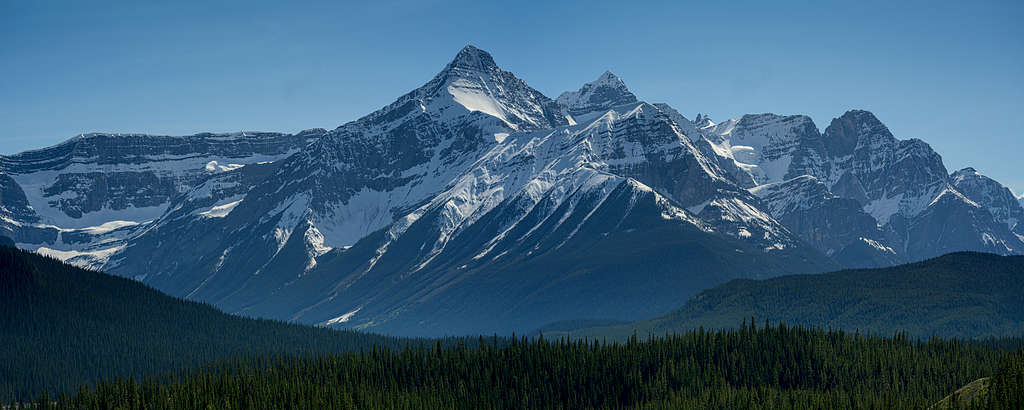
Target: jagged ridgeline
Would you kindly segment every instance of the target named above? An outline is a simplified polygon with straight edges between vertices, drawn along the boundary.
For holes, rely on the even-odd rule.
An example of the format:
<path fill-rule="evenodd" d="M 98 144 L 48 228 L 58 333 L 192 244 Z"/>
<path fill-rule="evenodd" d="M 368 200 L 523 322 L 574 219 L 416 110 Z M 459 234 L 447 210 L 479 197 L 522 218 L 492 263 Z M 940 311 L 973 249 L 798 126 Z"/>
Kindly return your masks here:
<path fill-rule="evenodd" d="M 949 173 L 938 154 L 921 139 L 898 139 L 871 112 L 850 110 L 821 130 L 809 117 L 755 114 L 717 123 L 703 114 L 691 121 L 666 104 L 642 101 L 612 72 L 552 100 L 498 65 L 489 53 L 468 45 L 432 79 L 387 106 L 337 128 L 289 134 L 247 132 L 176 137 L 88 133 L 51 148 L 0 157 L 0 227 L 22 247 L 141 281 L 171 295 L 209 303 L 229 312 L 333 327 L 367 329 L 401 335 L 430 335 L 525 332 L 552 321 L 588 317 L 632 321 L 663 314 L 703 289 L 735 279 L 760 279 L 793 273 L 818 273 L 846 267 L 888 266 L 965 250 L 1015 255 L 1024 251 L 1024 209 L 1008 189 L 971 168 Z"/>

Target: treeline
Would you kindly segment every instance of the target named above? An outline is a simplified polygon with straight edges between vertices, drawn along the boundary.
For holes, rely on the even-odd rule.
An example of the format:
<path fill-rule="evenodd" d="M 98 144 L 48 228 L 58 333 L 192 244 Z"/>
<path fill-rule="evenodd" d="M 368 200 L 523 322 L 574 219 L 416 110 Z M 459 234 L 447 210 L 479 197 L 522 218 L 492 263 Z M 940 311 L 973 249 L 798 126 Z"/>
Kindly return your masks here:
<path fill-rule="evenodd" d="M 293 408 L 674 408 L 690 409 L 783 408 L 797 409 L 926 408 L 968 382 L 994 374 L 1021 356 L 993 346 L 1020 345 L 1020 341 L 994 341 L 989 345 L 941 340 L 917 341 L 900 334 L 886 338 L 779 325 L 757 327 L 745 324 L 740 330 L 696 331 L 639 341 L 635 336 L 625 343 L 532 339 L 494 340 L 480 339 L 475 348 L 462 343 L 446 348 L 440 342 L 401 349 L 373 348 L 357 353 L 308 357 L 290 356 L 260 356 L 231 360 L 142 380 L 113 378 L 71 394 L 41 397 L 37 403 L 43 408 L 78 409 L 142 408 L 164 409 L 239 408 L 268 409 Z"/>
<path fill-rule="evenodd" d="M 298 355 L 355 352 L 375 346 L 401 347 L 410 340 L 346 331 L 338 331 L 267 320 L 250 319 L 229 315 L 207 305 L 170 297 L 137 282 L 75 267 L 47 257 L 0 245 L 0 396 L 0 400 L 34 398 L 44 388 L 53 393 L 73 391 L 84 382 L 95 382 L 105 377 L 140 377 L 241 355 L 293 354 Z"/>

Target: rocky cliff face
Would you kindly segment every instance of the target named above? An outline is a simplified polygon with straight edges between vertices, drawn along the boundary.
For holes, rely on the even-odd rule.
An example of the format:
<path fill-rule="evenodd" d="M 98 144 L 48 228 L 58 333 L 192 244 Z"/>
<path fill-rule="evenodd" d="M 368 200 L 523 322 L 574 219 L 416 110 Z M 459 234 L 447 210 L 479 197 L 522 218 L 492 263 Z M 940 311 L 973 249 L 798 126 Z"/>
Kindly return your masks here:
<path fill-rule="evenodd" d="M 634 103 L 638 101 L 635 95 L 628 89 L 623 81 L 611 72 L 606 71 L 596 80 L 586 84 L 577 91 L 568 91 L 561 94 L 556 100 L 563 113 L 574 122 L 578 121 L 573 117 L 580 117 L 580 121 L 585 121 L 588 114 L 602 114 L 612 107 Z"/>
<path fill-rule="evenodd" d="M 136 134 L 85 134 L 53 147 L 0 157 L 0 214 L 3 218 L 0 228 L 22 246 L 93 267 L 101 266 L 110 254 L 123 243 L 123 239 L 164 213 L 173 198 L 187 191 L 211 175 L 257 162 L 273 161 L 294 153 L 327 132 L 323 130 L 308 130 L 294 135 L 275 133 L 200 134 L 184 137 L 157 136 Z"/>
<path fill-rule="evenodd" d="M 875 254 L 866 260 L 889 262 L 921 260 L 955 250 L 977 250 L 1004 254 L 1024 252 L 1024 243 L 1013 231 L 1021 215 L 1011 192 L 994 181 L 971 170 L 963 170 L 949 176 L 940 156 L 920 139 L 898 140 L 871 112 L 855 110 L 834 119 L 822 134 L 805 116 L 750 115 L 718 124 L 705 122 L 701 128 L 702 137 L 722 161 L 732 162 L 739 171 L 727 174 L 737 183 L 752 185 L 750 189 L 766 200 L 775 217 L 805 240 L 848 266 L 861 265 L 845 259 L 845 247 L 854 246 L 858 255 Z"/>
<path fill-rule="evenodd" d="M 153 272 L 137 278 L 172 293 L 210 302 L 234 312 L 336 326 L 365 327 L 405 334 L 526 330 L 552 319 L 597 311 L 617 317 L 638 317 L 671 307 L 683 295 L 733 277 L 769 276 L 791 270 L 817 271 L 834 265 L 757 207 L 759 199 L 721 175 L 722 171 L 693 145 L 673 112 L 634 99 L 621 81 L 607 74 L 570 95 L 588 96 L 554 102 L 499 68 L 485 52 L 468 46 L 431 81 L 375 113 L 335 129 L 295 155 L 262 167 L 247 167 L 217 175 L 178 199 L 166 214 L 112 258 L 106 268 L 125 275 Z M 622 261 L 583 262 L 597 248 Z M 162 249 L 198 248 L 184 256 Z M 662 255 L 641 264 L 636 258 L 651 253 Z M 616 91 L 601 90 L 612 82 Z"/>
<path fill-rule="evenodd" d="M 810 175 L 805 175 L 784 181 L 755 187 L 751 191 L 761 197 L 770 213 L 787 228 L 846 267 L 868 267 L 880 264 L 893 264 L 899 261 L 895 250 L 884 245 L 887 235 L 874 218 L 865 212 L 859 202 L 853 199 L 840 197 L 830 191 L 825 183 Z M 866 259 L 859 257 L 866 253 L 873 255 Z M 857 256 L 849 255 L 856 250 Z"/>
<path fill-rule="evenodd" d="M 965 168 L 955 172 L 951 176 L 951 184 L 969 199 L 987 210 L 996 220 L 1005 224 L 1010 231 L 1020 235 L 1024 235 L 1024 206 L 1021 205 L 1024 198 L 1016 198 L 1011 191 L 994 180 L 983 175 L 973 168 Z"/>

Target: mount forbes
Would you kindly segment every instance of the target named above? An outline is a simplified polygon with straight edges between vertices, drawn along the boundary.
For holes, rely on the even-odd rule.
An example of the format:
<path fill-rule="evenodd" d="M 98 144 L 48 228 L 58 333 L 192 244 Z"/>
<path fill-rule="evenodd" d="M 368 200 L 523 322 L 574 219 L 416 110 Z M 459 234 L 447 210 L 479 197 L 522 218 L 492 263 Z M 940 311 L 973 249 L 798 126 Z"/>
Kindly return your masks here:
<path fill-rule="evenodd" d="M 663 314 L 703 289 L 734 279 L 898 264 L 965 250 L 1007 254 L 1024 254 L 1024 206 L 1008 188 L 970 168 L 950 172 L 929 145 L 920 139 L 899 139 L 869 111 L 849 110 L 821 131 L 807 115 L 754 114 L 719 122 L 698 114 L 692 121 L 665 104 L 643 102 L 612 72 L 552 100 L 497 64 L 488 53 L 468 45 L 434 78 L 385 107 L 332 130 L 313 129 L 294 134 L 251 132 L 176 137 L 132 134 L 85 134 L 48 148 L 0 157 L 0 235 L 12 237 L 18 246 L 83 266 L 137 279 L 166 293 L 215 305 L 228 312 L 318 325 L 416 336 L 524 332 L 553 321 L 587 317 L 632 320 Z"/>

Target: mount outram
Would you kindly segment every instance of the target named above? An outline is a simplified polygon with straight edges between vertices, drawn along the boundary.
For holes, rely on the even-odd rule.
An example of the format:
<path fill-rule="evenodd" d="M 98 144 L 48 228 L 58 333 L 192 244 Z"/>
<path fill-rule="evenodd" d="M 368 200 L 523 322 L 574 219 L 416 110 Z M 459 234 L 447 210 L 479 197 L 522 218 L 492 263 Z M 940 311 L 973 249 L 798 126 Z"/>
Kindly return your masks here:
<path fill-rule="evenodd" d="M 848 111 L 821 132 L 809 117 L 755 114 L 717 123 L 701 114 L 693 122 L 665 104 L 642 102 L 612 72 L 552 100 L 497 65 L 487 52 L 468 45 L 432 80 L 373 113 L 329 131 L 317 128 L 294 134 L 244 132 L 176 137 L 127 134 L 85 134 L 49 148 L 0 157 L 0 234 L 13 237 L 18 246 L 92 268 L 136 279 L 172 295 L 207 302 L 228 312 L 312 324 L 411 335 L 526 332 L 551 321 L 588 317 L 634 320 L 668 312 L 699 291 L 732 279 L 821 272 L 842 267 L 886 266 L 963 250 L 1024 254 L 1024 207 L 1008 188 L 970 168 L 949 173 L 938 154 L 921 139 L 898 140 L 870 111 Z"/>

